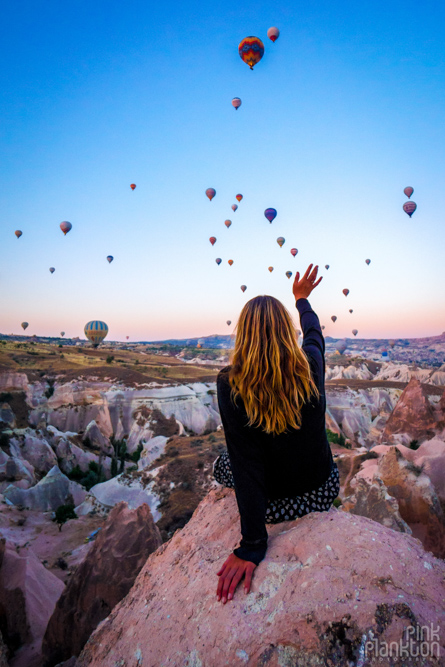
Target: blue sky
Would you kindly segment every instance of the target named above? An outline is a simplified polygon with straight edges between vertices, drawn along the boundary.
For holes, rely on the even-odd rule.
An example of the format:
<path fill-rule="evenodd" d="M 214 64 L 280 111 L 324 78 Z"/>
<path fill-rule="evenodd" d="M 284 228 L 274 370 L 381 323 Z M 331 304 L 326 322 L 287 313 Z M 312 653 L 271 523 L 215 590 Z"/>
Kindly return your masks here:
<path fill-rule="evenodd" d="M 244 301 L 260 293 L 273 294 L 294 311 L 291 284 L 284 271 L 303 271 L 309 262 L 331 265 L 310 301 L 331 336 L 349 336 L 356 327 L 360 337 L 431 336 L 445 331 L 445 230 L 442 201 L 444 177 L 444 4 L 436 2 L 300 3 L 259 2 L 253 6 L 229 1 L 212 3 L 78 2 L 32 1 L 2 6 L 0 94 L 0 246 L 0 332 L 19 333 L 21 320 L 30 322 L 29 334 L 78 336 L 89 319 L 103 319 L 109 324 L 111 339 L 145 340 L 230 332 L 225 320 L 235 321 Z M 238 43 L 248 34 L 261 37 L 266 53 L 252 73 L 238 56 Z M 404 186 L 411 185 L 418 208 L 411 220 L 402 210 Z M 272 24 L 282 31 L 274 45 L 265 34 Z M 268 207 L 277 208 L 278 217 L 269 225 L 262 212 Z M 65 238 L 58 226 L 65 219 L 74 224 Z M 245 196 L 234 214 L 230 208 L 238 191 Z M 210 203 L 203 192 L 210 186 L 218 192 Z M 230 104 L 234 95 L 243 99 L 238 112 Z M 278 235 L 287 238 L 282 249 L 275 243 Z M 300 250 L 295 260 L 289 253 L 291 246 Z M 17 228 L 24 233 L 18 241 L 13 233 Z M 218 238 L 213 248 L 208 240 L 212 234 Z M 351 289 L 346 299 L 340 290 Z"/>

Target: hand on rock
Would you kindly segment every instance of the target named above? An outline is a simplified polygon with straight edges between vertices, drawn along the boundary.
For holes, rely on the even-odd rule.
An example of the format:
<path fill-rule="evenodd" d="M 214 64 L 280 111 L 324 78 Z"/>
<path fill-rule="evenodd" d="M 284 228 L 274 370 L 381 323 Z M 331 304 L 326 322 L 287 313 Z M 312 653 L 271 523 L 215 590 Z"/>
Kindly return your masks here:
<path fill-rule="evenodd" d="M 217 590 L 217 600 L 220 601 L 222 597 L 223 605 L 228 600 L 232 599 L 236 589 L 243 577 L 245 577 L 245 582 L 244 586 L 246 595 L 250 591 L 250 587 L 254 570 L 257 566 L 252 562 L 241 559 L 232 553 L 226 560 L 217 574 L 219 578 Z"/>

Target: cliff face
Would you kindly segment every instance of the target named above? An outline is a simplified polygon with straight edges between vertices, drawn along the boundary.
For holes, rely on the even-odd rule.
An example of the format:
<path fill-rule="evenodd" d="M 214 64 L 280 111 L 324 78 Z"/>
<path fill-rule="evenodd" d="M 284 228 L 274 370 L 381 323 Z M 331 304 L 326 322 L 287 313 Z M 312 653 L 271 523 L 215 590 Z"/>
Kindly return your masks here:
<path fill-rule="evenodd" d="M 445 563 L 424 551 L 421 542 L 409 535 L 394 531 L 368 519 L 331 508 L 329 512 L 316 512 L 294 521 L 268 526 L 269 546 L 266 558 L 255 570 L 251 591 L 247 596 L 239 586 L 233 600 L 224 605 L 216 600 L 217 572 L 239 540 L 239 520 L 234 491 L 225 489 L 211 491 L 198 507 L 189 523 L 170 540 L 149 557 L 130 592 L 115 608 L 90 638 L 77 662 L 78 667 L 128 665 L 179 665 L 199 667 L 239 666 L 272 667 L 383 664 L 371 659 L 371 642 L 400 641 L 406 626 L 439 626 L 436 654 L 445 650 Z M 440 665 L 437 659 L 425 658 L 418 665 Z"/>
<path fill-rule="evenodd" d="M 404 390 L 385 427 L 382 437 L 382 443 L 389 443 L 397 440 L 396 436 L 400 436 L 405 433 L 407 438 L 418 439 L 427 439 L 435 435 L 435 429 L 437 425 L 437 421 L 434 411 L 422 386 L 418 379 L 412 378 Z"/>
<path fill-rule="evenodd" d="M 162 542 L 158 528 L 154 524 L 149 508 L 144 504 L 134 510 L 129 509 L 125 502 L 115 506 L 101 530 L 92 548 L 70 580 L 58 601 L 54 612 L 49 621 L 43 643 L 43 652 L 45 665 L 55 665 L 62 660 L 78 655 L 88 638 L 99 622 L 105 618 L 119 601 L 128 593 L 136 577 L 150 554 L 158 548 Z"/>

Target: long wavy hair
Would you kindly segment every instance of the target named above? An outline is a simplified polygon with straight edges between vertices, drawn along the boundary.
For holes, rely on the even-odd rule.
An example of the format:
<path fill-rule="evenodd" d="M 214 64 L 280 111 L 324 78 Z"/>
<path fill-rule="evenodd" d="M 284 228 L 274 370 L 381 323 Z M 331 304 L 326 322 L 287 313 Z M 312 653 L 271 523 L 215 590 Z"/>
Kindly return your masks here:
<path fill-rule="evenodd" d="M 279 435 L 290 428 L 298 429 L 301 427 L 301 414 L 303 406 L 313 396 L 318 397 L 319 393 L 311 375 L 310 365 L 306 356 L 299 346 L 296 332 L 289 312 L 280 301 L 270 295 L 256 296 L 247 302 L 241 311 L 236 328 L 236 337 L 229 374 L 229 382 L 231 386 L 231 397 L 234 403 L 239 395 L 244 403 L 250 426 L 260 426 L 266 433 Z"/>

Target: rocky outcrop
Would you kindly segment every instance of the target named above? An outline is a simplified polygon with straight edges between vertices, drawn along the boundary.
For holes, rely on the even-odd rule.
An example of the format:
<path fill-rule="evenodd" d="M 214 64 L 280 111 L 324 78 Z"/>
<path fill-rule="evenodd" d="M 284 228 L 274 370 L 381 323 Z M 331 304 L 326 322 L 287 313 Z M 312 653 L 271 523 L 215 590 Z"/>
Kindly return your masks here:
<path fill-rule="evenodd" d="M 164 436 L 158 436 L 151 439 L 144 446 L 140 458 L 138 462 L 138 469 L 141 470 L 150 465 L 154 460 L 158 458 L 164 453 L 166 444 L 168 440 L 168 438 Z"/>
<path fill-rule="evenodd" d="M 0 423 L 2 426 L 2 428 L 8 427 L 9 428 L 15 428 L 15 416 L 9 404 L 5 402 L 0 404 Z"/>
<path fill-rule="evenodd" d="M 257 667 L 343 665 L 364 665 L 365 647 L 369 659 L 372 639 L 381 642 L 402 640 L 406 626 L 439 626 L 436 650 L 445 651 L 445 617 L 441 612 L 444 594 L 445 563 L 424 551 L 420 542 L 409 535 L 391 530 L 371 520 L 331 508 L 329 512 L 316 512 L 294 521 L 268 526 L 269 546 L 265 560 L 255 569 L 251 591 L 246 596 L 240 586 L 226 606 L 216 600 L 217 572 L 239 540 L 239 517 L 234 492 L 225 489 L 210 492 L 198 507 L 189 523 L 170 540 L 149 557 L 129 594 L 115 608 L 90 638 L 77 662 L 78 667 L 127 665 L 192 665 L 204 667 L 253 665 Z M 423 666 L 440 663 L 424 661 Z"/>
<path fill-rule="evenodd" d="M 383 482 L 378 476 L 374 476 L 371 482 L 362 477 L 357 480 L 354 494 L 344 499 L 341 506 L 342 510 L 371 519 L 391 529 L 405 533 L 412 534 L 411 528 L 400 516 L 398 503 L 396 499 L 389 494 Z"/>
<path fill-rule="evenodd" d="M 36 472 L 41 474 L 45 474 L 51 470 L 57 463 L 57 458 L 53 450 L 45 439 L 39 435 L 39 437 L 32 429 L 28 429 L 21 435 L 11 438 L 10 443 L 10 449 L 12 455 L 23 459 L 29 462 Z"/>
<path fill-rule="evenodd" d="M 18 505 L 31 509 L 42 511 L 54 511 L 60 506 L 66 504 L 80 505 L 86 497 L 86 492 L 84 488 L 75 482 L 68 479 L 60 470 L 57 466 L 54 466 L 42 480 L 34 486 L 28 489 L 21 489 L 10 484 L 3 492 L 4 497 L 14 504 Z"/>
<path fill-rule="evenodd" d="M 28 379 L 26 373 L 2 372 L 0 375 L 0 391 L 26 391 L 28 387 Z"/>
<path fill-rule="evenodd" d="M 426 550 L 430 551 L 439 558 L 445 558 L 445 517 L 440 502 L 430 479 L 418 466 L 406 460 L 396 447 L 390 447 L 378 463 L 378 474 L 387 488 L 389 494 L 396 498 L 401 516 L 410 527 L 414 536 L 421 540 Z"/>
<path fill-rule="evenodd" d="M 397 441 L 397 436 L 406 435 L 406 441 L 401 444 L 408 444 L 412 439 L 421 440 L 429 439 L 435 435 L 435 429 L 437 422 L 433 409 L 421 384 L 416 378 L 412 378 L 403 392 L 399 400 L 387 422 L 381 440 L 382 443 L 389 443 Z"/>
<path fill-rule="evenodd" d="M 106 508 L 110 508 L 124 500 L 132 510 L 145 503 L 149 506 L 153 516 L 154 521 L 158 521 L 162 514 L 157 509 L 160 503 L 160 500 L 153 490 L 154 482 L 151 478 L 156 475 L 156 471 L 152 471 L 148 480 L 143 472 L 123 473 L 105 482 L 97 484 L 91 488 L 89 493 Z"/>
<path fill-rule="evenodd" d="M 114 451 L 109 439 L 103 435 L 98 425 L 93 419 L 86 427 L 82 438 L 84 443 L 87 442 L 94 448 L 98 449 L 105 454 L 109 455 L 113 455 Z"/>
<path fill-rule="evenodd" d="M 125 503 L 120 503 L 113 509 L 86 558 L 73 575 L 57 604 L 46 631 L 43 646 L 43 652 L 46 665 L 51 666 L 74 655 L 78 655 L 92 632 L 130 590 L 134 581 L 150 554 L 158 548 L 162 543 L 159 531 L 154 523 L 149 509 L 146 504 L 140 506 L 135 510 L 130 510 Z"/>
<path fill-rule="evenodd" d="M 32 551 L 24 549 L 17 553 L 16 549 L 1 539 L 3 556 L 0 568 L 0 625 L 2 629 L 4 641 L 10 650 L 15 653 L 13 665 L 28 667 L 37 667 L 42 664 L 39 658 L 42 639 L 49 619 L 53 613 L 56 602 L 64 588 L 64 584 L 44 567 Z"/>
<path fill-rule="evenodd" d="M 36 483 L 36 480 L 33 467 L 26 461 L 20 458 L 14 457 L 7 457 L 4 463 L 0 464 L 0 493 L 12 483 L 17 487 L 26 489 L 32 486 Z"/>

